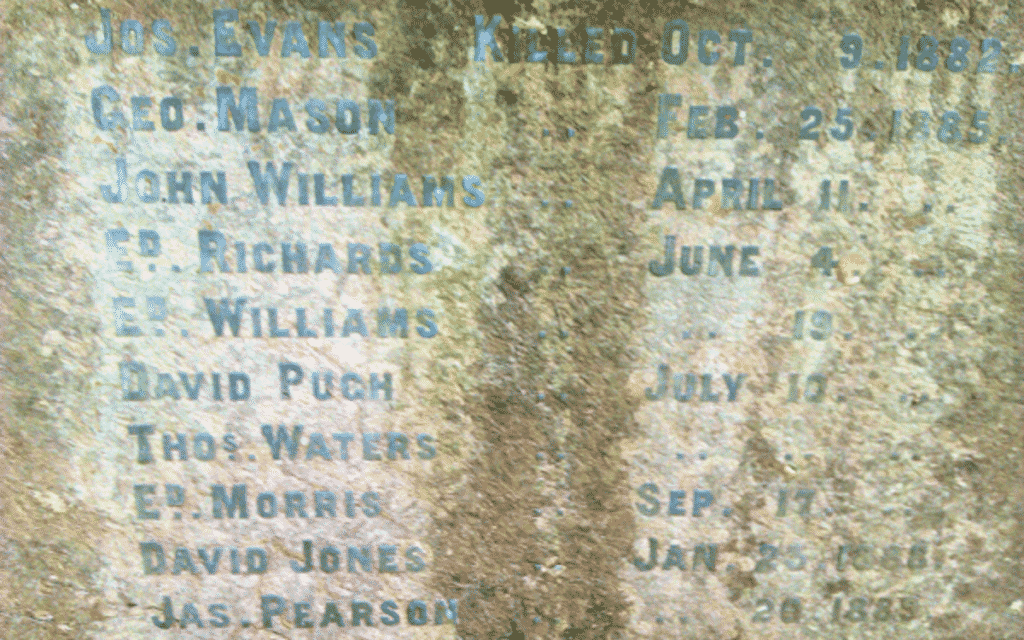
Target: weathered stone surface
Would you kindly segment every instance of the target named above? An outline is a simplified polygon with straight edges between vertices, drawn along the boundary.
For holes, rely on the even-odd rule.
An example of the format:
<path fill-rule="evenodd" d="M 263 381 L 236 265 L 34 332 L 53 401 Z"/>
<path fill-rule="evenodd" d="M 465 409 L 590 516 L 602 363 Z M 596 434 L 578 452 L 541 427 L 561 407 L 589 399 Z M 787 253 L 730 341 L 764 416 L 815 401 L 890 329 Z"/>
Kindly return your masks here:
<path fill-rule="evenodd" d="M 1021 149 L 1021 9 L 1016 3 L 464 2 L 320 3 L 244 2 L 231 23 L 241 56 L 215 56 L 214 4 L 190 1 L 101 5 L 41 1 L 0 6 L 4 91 L 0 100 L 3 314 L 0 623 L 11 638 L 262 637 L 662 638 L 1021 638 L 1024 625 L 1021 489 Z M 474 33 L 500 13 L 496 44 L 512 57 L 510 24 L 549 50 L 547 63 L 476 61 Z M 601 28 L 605 65 L 556 62 L 559 26 L 579 63 L 587 27 Z M 663 60 L 662 35 L 670 19 L 688 24 L 688 58 L 676 66 Z M 242 86 L 256 91 L 259 131 L 218 105 L 218 88 L 244 103 Z M 452 204 L 425 207 L 425 177 L 451 177 Z M 614 28 L 636 34 L 635 61 L 610 65 Z M 112 11 L 112 52 L 91 53 L 86 36 L 102 37 L 100 8 Z M 133 56 L 120 45 L 123 20 L 139 20 L 145 51 Z M 345 59 L 317 35 L 323 21 L 344 23 Z M 337 101 L 359 106 L 359 133 L 338 132 Z M 269 164 L 290 179 L 287 195 L 253 183 Z M 841 66 L 843 36 L 864 39 L 857 69 Z M 816 141 L 799 138 L 810 106 L 823 114 Z M 278 21 L 266 56 L 259 55 L 249 20 L 268 38 L 268 20 Z M 168 172 L 191 172 L 191 194 L 168 190 Z M 935 69 L 918 54 L 920 37 L 937 38 Z M 994 73 L 978 73 L 982 50 L 991 51 L 1000 42 Z M 103 117 L 120 107 L 123 126 L 98 127 L 93 101 Z M 157 19 L 167 20 L 177 50 L 153 36 Z M 950 51 L 958 36 L 969 44 L 965 69 Z M 897 70 L 901 36 L 909 36 L 907 70 Z M 735 55 L 749 29 L 743 64 Z M 850 133 L 839 110 L 852 109 Z"/>

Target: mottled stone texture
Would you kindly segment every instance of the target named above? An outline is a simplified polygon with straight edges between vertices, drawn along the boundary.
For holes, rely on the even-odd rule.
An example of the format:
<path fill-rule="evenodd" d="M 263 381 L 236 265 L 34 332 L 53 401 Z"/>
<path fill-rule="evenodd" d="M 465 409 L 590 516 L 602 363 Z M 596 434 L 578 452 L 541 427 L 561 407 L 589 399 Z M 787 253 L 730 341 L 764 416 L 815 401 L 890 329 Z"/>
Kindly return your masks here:
<path fill-rule="evenodd" d="M 243 57 L 214 58 L 212 2 L 69 3 L 44 1 L 0 5 L 0 160 L 2 413 L 0 444 L 0 636 L 15 638 L 265 637 L 466 638 L 1024 638 L 1021 361 L 1024 338 L 1022 75 L 1007 68 L 1024 62 L 1022 6 L 1015 2 L 434 2 L 241 2 L 236 30 Z M 363 243 L 428 244 L 435 269 L 425 276 L 372 274 L 199 273 L 197 231 L 221 230 L 230 243 Z M 329 194 L 342 196 L 341 176 L 406 175 L 419 202 L 419 176 L 478 176 L 485 186 L 486 205 L 442 207 L 321 207 L 295 204 L 260 203 L 245 163 L 253 159 L 325 174 Z M 636 64 L 610 66 L 472 62 L 474 14 L 500 14 L 503 28 L 627 28 L 638 34 Z M 346 307 L 366 309 L 367 338 L 215 337 L 202 299 L 238 298 L 280 310 L 294 332 L 294 309 L 333 309 L 340 328 Z M 285 491 L 377 492 L 384 507 L 379 517 L 261 518 L 213 519 L 209 508 L 216 483 L 284 496 Z M 302 629 L 284 616 L 263 630 L 258 607 L 265 593 L 311 603 L 317 625 L 326 601 L 427 601 L 430 624 L 359 627 Z M 185 205 L 103 202 L 119 156 L 130 170 L 226 171 L 230 202 Z M 245 371 L 254 381 L 249 401 L 122 400 L 118 365 L 141 361 L 154 372 Z M 143 574 L 139 543 L 191 548 L 263 547 L 271 560 L 265 575 Z M 297 573 L 302 540 L 339 547 L 390 544 L 423 548 L 424 572 L 325 572 Z M 305 129 L 306 99 L 396 100 L 395 135 L 314 135 Z M 235 461 L 222 449 L 215 460 L 140 464 L 127 426 L 143 422 L 162 432 L 234 434 L 242 446 Z M 757 277 L 652 275 L 668 234 L 681 246 L 758 246 Z M 97 29 L 100 5 L 121 19 L 169 19 L 179 48 L 174 57 L 157 56 L 149 39 L 141 56 L 89 54 L 83 38 Z M 153 95 L 157 132 L 95 129 L 89 93 L 103 83 L 116 87 L 126 111 L 131 95 Z M 314 370 L 393 373 L 391 401 L 315 400 L 307 385 Z M 326 60 L 316 56 L 318 20 L 373 23 L 378 56 Z M 218 85 L 257 87 L 264 129 L 257 133 L 216 132 Z M 363 460 L 359 433 L 430 434 L 438 452 L 432 459 Z M 143 318 L 147 294 L 167 297 L 168 319 L 137 338 L 115 337 L 111 300 L 133 295 Z M 375 312 L 380 306 L 434 309 L 441 330 L 433 337 L 378 338 Z M 686 130 L 689 105 L 737 106 L 741 131 L 735 139 L 690 139 Z M 721 197 L 721 179 L 774 180 L 782 209 L 733 209 Z M 658 371 L 711 376 L 719 402 L 657 398 Z M 947 144 L 936 139 L 940 115 L 952 109 L 965 117 L 988 110 L 988 142 Z M 894 71 L 901 35 L 910 35 L 912 56 L 922 33 L 937 37 L 941 56 L 936 72 Z M 689 60 L 678 68 L 660 61 L 662 28 L 672 18 L 689 23 Z M 261 434 L 264 424 L 305 427 L 296 460 L 274 460 Z M 313 433 L 354 432 L 348 461 L 304 456 Z M 890 139 L 894 109 L 933 114 L 928 140 Z M 154 627 L 164 597 L 198 604 L 205 625 Z M 650 207 L 663 168 L 678 167 L 688 208 Z M 297 19 L 310 37 L 313 58 L 280 57 L 281 29 Z M 671 490 L 714 495 L 704 515 L 666 515 Z M 105 231 L 128 229 L 131 274 L 116 272 L 106 254 Z M 280 22 L 270 56 L 257 57 L 244 21 Z M 160 131 L 158 101 L 169 94 L 183 99 L 185 127 L 177 132 Z M 289 99 L 299 131 L 266 132 L 271 97 Z M 840 68 L 838 42 L 850 31 L 862 35 L 866 52 L 858 70 Z M 819 210 L 819 184 L 849 180 L 850 207 Z M 291 400 L 280 399 L 277 366 L 299 362 L 308 375 Z M 698 63 L 697 34 L 707 28 L 722 33 L 721 63 Z M 135 248 L 140 228 L 159 231 L 162 247 L 152 272 Z M 1003 43 L 997 74 L 974 73 L 983 37 Z M 727 33 L 742 27 L 754 32 L 746 65 L 733 67 Z M 812 104 L 826 115 L 818 142 L 798 139 L 802 110 Z M 657 139 L 658 95 L 682 95 L 667 138 Z M 139 519 L 134 484 L 156 486 L 160 520 Z M 956 35 L 971 42 L 969 69 L 952 74 L 943 63 Z M 839 108 L 852 108 L 857 132 L 847 143 L 827 134 Z M 434 600 L 459 599 L 458 624 L 434 625 Z M 716 193 L 701 209 L 690 206 L 694 178 L 716 180 Z M 182 520 L 162 502 L 166 483 L 185 487 Z M 878 614 L 885 600 L 918 599 L 915 616 Z M 826 339 L 811 337 L 810 316 L 822 309 L 834 318 Z M 230 610 L 231 625 L 213 629 L 205 608 L 216 602 Z M 727 402 L 723 375 L 747 374 L 734 402 Z M 820 402 L 807 402 L 808 375 L 828 380 Z M 824 245 L 834 252 L 830 275 L 810 263 Z M 713 572 L 695 556 L 699 546 L 717 545 Z M 642 572 L 652 539 L 658 542 L 658 566 Z M 927 549 L 924 566 L 907 567 L 913 546 Z M 804 338 L 793 339 L 795 313 L 806 312 Z M 686 566 L 662 568 L 674 544 Z M 764 562 L 765 544 L 780 549 L 774 568 Z M 796 496 L 815 490 L 804 516 Z M 899 568 L 883 555 L 898 546 Z M 868 598 L 862 622 L 855 599 Z"/>

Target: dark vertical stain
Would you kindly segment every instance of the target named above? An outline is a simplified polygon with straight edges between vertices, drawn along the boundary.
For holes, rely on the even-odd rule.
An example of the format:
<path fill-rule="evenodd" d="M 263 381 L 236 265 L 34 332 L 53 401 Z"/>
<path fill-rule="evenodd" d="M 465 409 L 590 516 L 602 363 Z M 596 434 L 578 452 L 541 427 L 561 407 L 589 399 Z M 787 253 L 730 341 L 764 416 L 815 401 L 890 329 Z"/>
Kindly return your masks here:
<path fill-rule="evenodd" d="M 609 102 L 588 93 L 588 75 L 607 77 L 604 69 L 548 65 L 540 85 L 513 69 L 492 65 L 492 72 L 504 71 L 493 103 L 504 112 L 503 149 L 495 153 L 490 171 L 519 182 L 497 213 L 492 211 L 494 248 L 517 255 L 491 284 L 494 302 L 482 302 L 475 315 L 484 359 L 473 366 L 470 384 L 452 413 L 465 416 L 471 451 L 464 451 L 453 468 L 438 472 L 432 485 L 445 489 L 434 497 L 434 587 L 441 593 L 461 597 L 459 635 L 466 638 L 611 638 L 628 632 L 629 604 L 619 577 L 636 534 L 621 445 L 635 434 L 638 400 L 625 392 L 635 361 L 631 347 L 644 320 L 640 235 L 647 214 L 630 203 L 644 200 L 640 185 L 650 163 L 655 78 L 645 65 L 633 65 L 616 88 L 628 97 L 621 122 L 613 126 L 597 124 Z M 431 137 L 438 120 L 428 106 L 455 99 L 444 93 L 462 94 L 461 81 L 447 80 L 424 61 L 423 31 L 421 25 L 439 23 L 424 6 L 399 5 L 400 21 L 409 27 L 402 51 L 388 50 L 393 62 L 375 69 L 382 93 L 403 91 L 432 72 L 434 90 L 412 103 L 425 106 L 406 113 L 404 138 L 396 143 L 395 165 L 413 170 L 413 160 L 452 152 L 452 130 L 443 131 L 441 146 Z M 473 13 L 495 14 L 490 5 L 446 12 L 463 27 L 442 49 L 464 61 L 472 39 Z M 543 18 L 548 24 L 575 27 L 579 14 L 558 10 Z M 606 14 L 607 28 L 655 18 Z M 550 148 L 538 150 L 541 128 L 551 128 Z M 536 212 L 540 199 L 551 200 L 551 214 Z M 570 142 L 564 132 L 568 126 L 578 133 Z M 503 26 L 514 16 L 505 12 Z M 534 219 L 546 215 L 542 227 Z"/>

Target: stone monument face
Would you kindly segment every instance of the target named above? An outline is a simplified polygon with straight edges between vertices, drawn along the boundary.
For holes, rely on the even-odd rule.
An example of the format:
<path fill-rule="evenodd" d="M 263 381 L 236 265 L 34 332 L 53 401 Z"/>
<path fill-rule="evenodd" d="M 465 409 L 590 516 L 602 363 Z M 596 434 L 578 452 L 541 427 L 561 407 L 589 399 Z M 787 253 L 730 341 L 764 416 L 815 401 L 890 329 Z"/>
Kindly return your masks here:
<path fill-rule="evenodd" d="M 3 428 L 0 432 L 0 635 L 13 638 L 715 639 L 1024 639 L 1024 513 L 1021 508 L 1024 299 L 1021 128 L 1024 7 L 1006 2 L 466 2 L 65 2 L 12 0 L 0 8 L 0 187 Z"/>

